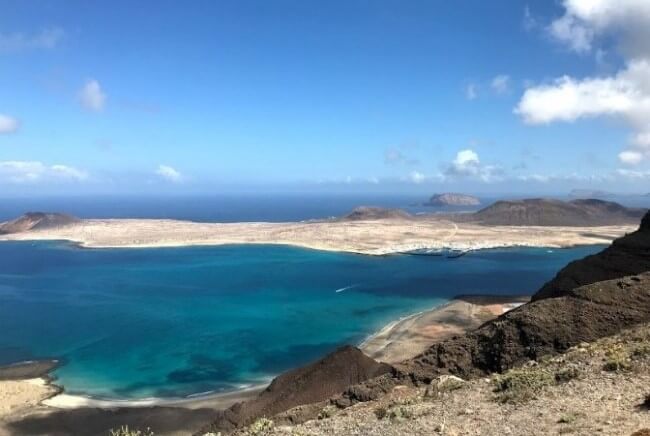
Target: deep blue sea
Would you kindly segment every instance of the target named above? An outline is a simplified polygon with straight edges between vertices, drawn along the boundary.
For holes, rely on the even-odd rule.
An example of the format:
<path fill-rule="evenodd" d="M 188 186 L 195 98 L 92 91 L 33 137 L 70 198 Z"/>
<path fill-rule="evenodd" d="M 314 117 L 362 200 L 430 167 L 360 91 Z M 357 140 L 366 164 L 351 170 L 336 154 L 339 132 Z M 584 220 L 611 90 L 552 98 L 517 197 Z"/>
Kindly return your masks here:
<path fill-rule="evenodd" d="M 267 380 L 280 372 L 315 359 L 343 344 L 357 344 L 392 320 L 440 304 L 456 294 L 531 294 L 568 262 L 603 248 L 595 246 L 559 250 L 535 249 L 504 249 L 473 252 L 459 258 L 399 255 L 378 257 L 326 252 L 281 246 L 239 246 L 133 249 L 81 249 L 62 242 L 0 242 L 0 364 L 32 359 L 57 358 L 65 362 L 54 374 L 69 392 L 104 398 L 177 397 L 210 391 L 226 391 Z"/>

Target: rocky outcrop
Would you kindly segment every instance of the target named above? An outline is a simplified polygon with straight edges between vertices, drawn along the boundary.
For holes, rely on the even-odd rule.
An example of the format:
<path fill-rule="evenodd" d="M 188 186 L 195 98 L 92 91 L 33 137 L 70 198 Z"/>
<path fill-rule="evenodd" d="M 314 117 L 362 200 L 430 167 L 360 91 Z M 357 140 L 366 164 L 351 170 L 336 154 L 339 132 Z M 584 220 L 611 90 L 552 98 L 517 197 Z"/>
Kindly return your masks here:
<path fill-rule="evenodd" d="M 431 197 L 428 202 L 424 203 L 424 206 L 432 206 L 436 207 L 447 206 L 472 206 L 479 205 L 480 201 L 477 197 L 469 195 L 464 194 L 452 193 L 445 193 L 441 194 L 436 194 Z"/>
<path fill-rule="evenodd" d="M 456 217 L 456 221 L 467 221 L 487 225 L 532 226 L 586 226 L 609 225 L 638 223 L 646 211 L 645 209 L 627 208 L 617 203 L 595 199 L 580 199 L 567 202 L 551 199 L 524 199 L 526 200 L 499 201 L 473 214 L 463 214 Z"/>
<path fill-rule="evenodd" d="M 608 247 L 601 252 L 570 263 L 564 268 L 550 281 L 543 286 L 533 297 L 533 301 L 545 298 L 560 296 L 573 289 L 580 286 L 630 275 L 638 274 L 650 270 L 650 212 L 642 220 L 639 230 L 616 240 Z"/>
<path fill-rule="evenodd" d="M 349 388 L 337 402 L 342 406 L 379 397 L 394 385 L 400 383 L 428 383 L 440 374 L 454 374 L 465 379 L 505 370 L 544 355 L 562 352 L 580 343 L 593 341 L 639 323 L 650 322 L 650 212 L 642 220 L 639 230 L 614 242 L 611 247 L 600 253 L 572 263 L 534 295 L 533 301 L 507 313 L 471 332 L 433 345 L 421 355 L 397 365 L 390 375 Z M 609 278 L 602 282 L 603 274 Z M 629 273 L 631 267 L 637 273 Z"/>
<path fill-rule="evenodd" d="M 0 224 L 0 234 L 18 233 L 33 230 L 39 230 L 59 227 L 73 224 L 80 221 L 79 219 L 69 215 L 57 213 L 29 212 L 14 220 L 6 222 Z"/>
<path fill-rule="evenodd" d="M 404 211 L 399 209 L 391 209 L 376 207 L 362 206 L 356 208 L 350 213 L 342 218 L 342 220 L 347 221 L 381 220 L 390 219 L 412 219 L 411 215 Z"/>
<path fill-rule="evenodd" d="M 571 290 L 559 297 L 543 299 L 520 307 L 468 334 L 435 345 L 421 355 L 403 364 L 402 374 L 413 380 L 427 382 L 442 373 L 451 373 L 464 378 L 469 378 L 495 372 L 500 372 L 530 360 L 534 360 L 544 355 L 562 352 L 582 342 L 589 342 L 617 333 L 621 330 L 639 323 L 650 321 L 650 273 L 596 283 Z"/>
<path fill-rule="evenodd" d="M 366 356 L 357 348 L 350 346 L 345 346 L 337 350 L 318 361 L 309 365 L 287 372 L 274 379 L 270 385 L 255 398 L 246 402 L 237 404 L 226 410 L 218 413 L 216 420 L 206 431 L 229 431 L 252 422 L 259 417 L 270 417 L 298 406 L 322 402 L 340 393 L 348 387 L 379 376 L 388 372 L 392 369 L 389 365 L 378 362 Z"/>

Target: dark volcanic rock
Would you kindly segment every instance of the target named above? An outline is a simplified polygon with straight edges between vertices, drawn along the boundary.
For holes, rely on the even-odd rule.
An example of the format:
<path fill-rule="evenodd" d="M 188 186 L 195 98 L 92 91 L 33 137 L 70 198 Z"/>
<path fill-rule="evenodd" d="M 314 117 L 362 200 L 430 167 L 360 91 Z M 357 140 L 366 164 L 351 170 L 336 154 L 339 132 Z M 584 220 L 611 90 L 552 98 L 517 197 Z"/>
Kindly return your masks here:
<path fill-rule="evenodd" d="M 582 342 L 590 342 L 605 336 L 609 336 L 638 323 L 650 321 L 650 272 L 645 274 L 590 284 L 570 291 L 559 297 L 540 300 L 524 305 L 465 335 L 435 345 L 421 355 L 405 363 L 401 371 L 412 380 L 427 382 L 441 373 L 450 373 L 466 378 L 503 371 L 532 359 L 536 359 L 544 355 L 561 352 Z"/>
<path fill-rule="evenodd" d="M 16 219 L 0 224 L 0 234 L 18 233 L 31 230 L 46 229 L 69 225 L 78 222 L 79 219 L 69 215 L 57 213 L 29 212 Z"/>
<path fill-rule="evenodd" d="M 617 203 L 595 199 L 580 199 L 567 202 L 551 199 L 527 199 L 512 201 L 499 201 L 473 214 L 465 214 L 455 218 L 460 221 L 469 221 L 487 225 L 538 226 L 587 226 L 637 223 L 646 211 L 645 209 L 637 209 L 627 208 Z"/>
<path fill-rule="evenodd" d="M 362 206 L 356 208 L 350 213 L 342 218 L 342 220 L 351 221 L 372 220 L 395 219 L 409 219 L 413 217 L 403 210 L 397 209 L 391 209 L 376 207 Z"/>
<path fill-rule="evenodd" d="M 650 270 L 650 212 L 642 220 L 639 230 L 616 240 L 607 248 L 601 252 L 570 263 L 557 274 L 554 279 L 547 283 L 533 296 L 533 300 L 559 296 L 576 287 L 601 281 L 613 279 L 629 275 L 638 274 Z"/>
<path fill-rule="evenodd" d="M 219 413 L 215 421 L 206 431 L 229 431 L 241 426 L 250 424 L 258 417 L 270 417 L 295 407 L 324 401 L 342 392 L 349 386 L 358 384 L 364 381 L 387 373 L 391 370 L 391 366 L 377 362 L 363 354 L 359 349 L 349 346 L 340 348 L 317 362 L 285 373 L 279 376 L 263 391 L 256 398 L 237 404 L 226 410 Z"/>

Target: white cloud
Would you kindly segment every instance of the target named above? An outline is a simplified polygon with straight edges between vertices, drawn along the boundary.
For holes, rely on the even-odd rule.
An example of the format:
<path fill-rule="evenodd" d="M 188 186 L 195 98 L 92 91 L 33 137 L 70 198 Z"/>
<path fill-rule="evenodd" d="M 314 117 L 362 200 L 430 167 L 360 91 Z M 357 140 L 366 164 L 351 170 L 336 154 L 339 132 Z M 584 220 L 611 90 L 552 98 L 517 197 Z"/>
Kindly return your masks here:
<path fill-rule="evenodd" d="M 455 168 L 460 172 L 474 172 L 476 168 L 480 165 L 480 161 L 479 157 L 477 153 L 470 149 L 465 149 L 467 150 L 462 150 L 457 153 L 456 157 L 452 163 Z"/>
<path fill-rule="evenodd" d="M 549 29 L 550 34 L 576 52 L 583 53 L 591 51 L 597 38 L 609 34 L 615 35 L 620 41 L 623 53 L 630 58 L 650 55 L 650 3 L 646 0 L 564 0 L 565 14 L 550 24 Z"/>
<path fill-rule="evenodd" d="M 6 115 L 0 114 L 0 134 L 12 133 L 17 131 L 20 126 L 19 122 L 16 118 Z"/>
<path fill-rule="evenodd" d="M 69 166 L 57 164 L 49 166 L 39 161 L 0 161 L 0 182 L 4 182 L 14 184 L 23 184 L 45 182 L 59 182 L 82 181 L 88 179 L 88 174 L 84 171 Z"/>
<path fill-rule="evenodd" d="M 471 101 L 472 100 L 476 99 L 478 96 L 478 88 L 476 84 L 471 83 L 466 86 L 465 91 L 465 95 L 466 99 Z"/>
<path fill-rule="evenodd" d="M 618 154 L 619 159 L 623 164 L 636 165 L 650 158 L 650 0 L 564 0 L 565 14 L 550 24 L 549 31 L 558 40 L 568 45 L 573 51 L 584 53 L 592 51 L 599 37 L 613 37 L 618 43 L 618 47 L 625 60 L 625 67 L 614 75 L 607 77 L 588 77 L 581 79 L 564 76 L 549 84 L 531 87 L 525 91 L 515 111 L 528 124 L 545 124 L 558 121 L 571 122 L 584 118 L 607 116 L 622 119 L 633 129 L 635 133 L 627 149 Z"/>
<path fill-rule="evenodd" d="M 59 165 L 53 165 L 49 168 L 51 172 L 58 177 L 65 178 L 73 180 L 81 181 L 86 180 L 88 176 L 87 172 L 69 166 L 63 165 L 57 164 Z"/>
<path fill-rule="evenodd" d="M 161 163 L 155 172 L 156 174 L 166 180 L 174 183 L 178 183 L 182 181 L 183 177 L 181 173 L 172 167 L 167 165 L 162 165 Z"/>
<path fill-rule="evenodd" d="M 102 111 L 105 105 L 107 97 L 97 80 L 91 79 L 84 84 L 79 93 L 80 102 L 84 108 L 93 111 Z"/>
<path fill-rule="evenodd" d="M 426 180 L 426 176 L 423 174 L 417 171 L 412 171 L 409 175 L 409 177 L 410 181 L 416 184 L 420 184 L 424 182 Z"/>
<path fill-rule="evenodd" d="M 510 76 L 502 74 L 493 78 L 490 85 L 493 90 L 498 94 L 503 94 L 509 91 L 510 81 Z"/>
<path fill-rule="evenodd" d="M 455 158 L 446 170 L 444 176 L 449 179 L 464 178 L 473 178 L 485 182 L 493 182 L 503 179 L 504 172 L 502 168 L 492 165 L 483 165 L 477 153 L 469 148 L 458 152 Z"/>
<path fill-rule="evenodd" d="M 59 28 L 48 28 L 31 35 L 19 32 L 8 34 L 0 34 L 0 53 L 6 53 L 17 52 L 36 49 L 51 49 L 57 46 L 64 37 L 66 32 Z"/>

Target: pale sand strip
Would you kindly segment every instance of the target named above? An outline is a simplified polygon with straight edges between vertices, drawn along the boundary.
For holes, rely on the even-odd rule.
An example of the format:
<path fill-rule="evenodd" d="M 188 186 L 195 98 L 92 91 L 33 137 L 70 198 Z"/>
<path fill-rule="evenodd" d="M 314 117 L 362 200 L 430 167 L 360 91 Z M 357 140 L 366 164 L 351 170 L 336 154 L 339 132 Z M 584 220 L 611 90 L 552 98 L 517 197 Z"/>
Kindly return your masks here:
<path fill-rule="evenodd" d="M 142 408 L 156 406 L 168 406 L 181 407 L 193 409 L 205 407 L 216 409 L 224 409 L 234 404 L 245 400 L 261 392 L 269 383 L 261 384 L 239 389 L 235 391 L 223 393 L 209 393 L 196 395 L 187 397 L 169 398 L 147 398 L 132 400 L 127 399 L 123 400 L 114 399 L 110 400 L 92 398 L 80 395 L 74 395 L 62 393 L 42 401 L 43 405 L 59 409 L 73 409 L 83 407 L 88 407 L 106 409 L 122 408 L 126 407 L 133 408 Z"/>
<path fill-rule="evenodd" d="M 273 244 L 290 245 L 315 249 L 377 255 L 429 248 L 463 250 L 520 246 L 560 248 L 579 245 L 606 244 L 628 232 L 635 231 L 636 225 L 589 227 L 480 226 L 475 224 L 455 223 L 441 219 L 429 218 L 416 220 L 402 219 L 391 219 L 371 221 L 336 221 L 281 223 L 199 223 L 187 221 L 142 219 L 87 220 L 74 224 L 52 229 L 36 230 L 0 236 L 0 240 L 68 240 L 85 247 L 166 247 L 204 245 L 246 244 Z"/>
<path fill-rule="evenodd" d="M 416 314 L 391 323 L 359 346 L 369 356 L 388 363 L 397 363 L 416 356 L 426 350 L 433 343 L 478 327 L 485 322 L 498 316 L 526 302 L 528 297 L 496 297 L 486 296 L 476 297 L 472 296 L 456 299 L 427 311 Z"/>
<path fill-rule="evenodd" d="M 25 410 L 36 406 L 42 401 L 58 392 L 58 389 L 48 384 L 44 378 L 35 378 L 24 380 L 0 380 L 0 420 L 5 417 Z"/>

